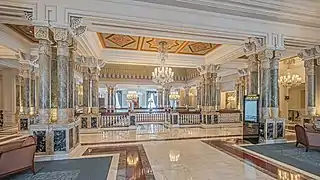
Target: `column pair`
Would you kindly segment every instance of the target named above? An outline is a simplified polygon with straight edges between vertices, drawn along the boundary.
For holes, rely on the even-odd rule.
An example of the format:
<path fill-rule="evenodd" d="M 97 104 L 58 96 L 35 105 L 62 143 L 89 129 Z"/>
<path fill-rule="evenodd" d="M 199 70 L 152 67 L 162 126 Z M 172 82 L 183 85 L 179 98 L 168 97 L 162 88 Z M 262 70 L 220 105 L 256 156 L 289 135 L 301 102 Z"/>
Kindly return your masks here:
<path fill-rule="evenodd" d="M 184 101 L 185 106 L 188 108 L 189 104 L 189 99 L 190 99 L 189 95 L 190 91 L 190 87 L 189 86 L 185 86 L 184 89 L 185 92 Z"/>
<path fill-rule="evenodd" d="M 305 49 L 300 53 L 297 55 L 304 61 L 305 73 L 305 91 L 307 100 L 306 103 L 306 111 L 307 115 L 311 118 L 315 116 L 318 112 L 317 107 L 316 105 L 320 98 L 319 99 L 319 95 L 317 92 L 317 88 L 318 82 L 317 78 L 320 61 L 319 62 L 320 52 L 320 46 L 316 46 L 314 47 L 309 49 Z"/>
<path fill-rule="evenodd" d="M 263 119 L 273 118 L 275 119 L 279 117 L 279 87 L 278 83 L 279 73 L 279 62 L 281 54 L 280 51 L 271 49 L 267 49 L 260 52 L 259 53 L 259 59 L 261 63 L 261 72 L 262 70 L 261 77 L 261 87 L 260 91 L 262 104 L 262 115 Z"/>
<path fill-rule="evenodd" d="M 116 107 L 116 103 L 115 90 L 115 85 L 107 85 L 107 89 L 108 99 L 107 108 L 109 112 L 114 112 Z"/>

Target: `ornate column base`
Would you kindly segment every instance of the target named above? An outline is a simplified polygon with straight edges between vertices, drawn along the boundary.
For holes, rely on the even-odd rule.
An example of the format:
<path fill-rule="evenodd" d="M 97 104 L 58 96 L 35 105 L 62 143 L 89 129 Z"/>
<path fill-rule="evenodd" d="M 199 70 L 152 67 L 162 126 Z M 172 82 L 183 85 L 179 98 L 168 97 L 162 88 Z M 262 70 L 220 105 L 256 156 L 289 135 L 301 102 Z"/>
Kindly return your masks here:
<path fill-rule="evenodd" d="M 285 142 L 285 120 L 283 119 L 267 119 L 265 120 L 264 129 L 264 135 L 263 140 L 264 138 L 265 143 L 274 143 Z"/>
<path fill-rule="evenodd" d="M 271 107 L 270 110 L 271 110 L 271 114 L 272 116 L 270 117 L 275 118 L 279 118 L 279 108 L 275 107 Z"/>
<path fill-rule="evenodd" d="M 307 111 L 309 117 L 310 115 L 312 117 L 316 115 L 316 107 L 309 107 L 311 106 L 307 107 Z"/>
<path fill-rule="evenodd" d="M 69 121 L 70 114 L 70 110 L 67 108 L 63 108 L 65 109 L 58 109 L 57 112 L 57 123 L 60 124 L 67 124 Z"/>
<path fill-rule="evenodd" d="M 36 124 L 45 124 L 49 123 L 50 119 L 50 117 L 51 109 L 39 109 L 39 116 L 35 123 Z"/>
<path fill-rule="evenodd" d="M 76 121 L 68 124 L 48 124 L 34 125 L 30 125 L 30 129 L 29 132 L 37 137 L 37 145 L 36 152 L 37 154 L 48 155 L 63 154 L 67 154 L 71 152 L 74 148 L 80 144 L 79 134 L 80 130 L 80 121 Z"/>
<path fill-rule="evenodd" d="M 266 107 L 263 107 L 261 108 L 262 112 L 262 116 L 263 120 L 269 119 L 270 117 L 270 109 Z"/>

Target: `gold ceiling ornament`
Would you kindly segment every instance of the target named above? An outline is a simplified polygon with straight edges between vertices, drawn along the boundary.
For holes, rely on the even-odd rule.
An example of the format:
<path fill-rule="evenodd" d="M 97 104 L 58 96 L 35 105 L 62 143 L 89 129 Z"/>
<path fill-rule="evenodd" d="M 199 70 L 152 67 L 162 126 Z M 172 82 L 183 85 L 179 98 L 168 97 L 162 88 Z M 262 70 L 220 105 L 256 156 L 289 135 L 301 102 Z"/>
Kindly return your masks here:
<path fill-rule="evenodd" d="M 173 72 L 171 67 L 167 67 L 165 63 L 168 58 L 168 45 L 166 41 L 160 41 L 158 46 L 158 50 L 159 54 L 158 53 L 158 58 L 160 62 L 160 66 L 155 68 L 153 72 L 152 73 L 152 78 L 153 82 L 162 86 L 163 86 L 170 83 L 174 81 L 174 72 Z"/>
<path fill-rule="evenodd" d="M 296 59 L 292 58 L 285 61 L 283 63 L 287 65 L 287 68 L 285 74 L 279 77 L 279 82 L 282 86 L 290 88 L 293 87 L 299 86 L 302 82 L 302 78 L 299 74 L 293 73 L 291 73 L 290 69 L 291 65 L 295 64 L 295 60 Z"/>

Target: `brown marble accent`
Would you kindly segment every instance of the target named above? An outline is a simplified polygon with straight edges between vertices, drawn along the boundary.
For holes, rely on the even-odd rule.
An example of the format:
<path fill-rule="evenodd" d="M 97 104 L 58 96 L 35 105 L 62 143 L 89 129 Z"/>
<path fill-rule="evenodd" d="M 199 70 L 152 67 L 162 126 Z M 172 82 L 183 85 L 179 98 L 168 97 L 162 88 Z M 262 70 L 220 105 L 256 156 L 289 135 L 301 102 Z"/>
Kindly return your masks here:
<path fill-rule="evenodd" d="M 119 160 L 118 164 L 117 177 L 116 179 L 123 179 L 146 180 L 155 180 L 155 178 L 151 167 L 149 162 L 145 151 L 143 147 L 144 146 L 140 144 L 138 145 L 116 146 L 94 147 L 90 147 L 84 152 L 82 156 L 98 155 L 107 154 L 114 154 L 119 153 Z"/>
<path fill-rule="evenodd" d="M 261 171 L 269 175 L 274 178 L 279 179 L 283 179 L 283 176 L 294 177 L 300 177 L 297 179 L 302 180 L 310 180 L 314 179 L 310 177 L 293 170 L 276 163 L 270 161 L 264 158 L 254 155 L 235 146 L 232 145 L 237 144 L 243 144 L 243 140 L 239 140 L 233 139 L 233 141 L 228 141 L 230 142 L 218 140 L 207 140 L 201 141 L 239 160 L 247 164 L 252 166 Z"/>

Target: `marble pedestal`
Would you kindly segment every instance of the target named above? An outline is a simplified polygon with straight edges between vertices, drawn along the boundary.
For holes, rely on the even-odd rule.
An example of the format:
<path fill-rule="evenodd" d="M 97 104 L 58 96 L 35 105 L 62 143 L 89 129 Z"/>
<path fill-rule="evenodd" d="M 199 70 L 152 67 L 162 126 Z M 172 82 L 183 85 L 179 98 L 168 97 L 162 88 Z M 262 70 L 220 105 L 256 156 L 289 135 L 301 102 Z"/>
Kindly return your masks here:
<path fill-rule="evenodd" d="M 82 115 L 80 116 L 81 122 L 81 128 L 85 129 L 88 128 L 99 128 L 100 124 L 100 118 L 101 120 L 100 114 L 85 114 L 87 115 Z"/>
<path fill-rule="evenodd" d="M 52 124 L 30 125 L 29 132 L 31 135 L 35 135 L 37 138 L 37 144 L 36 153 L 40 155 L 50 155 L 63 154 L 67 154 L 73 150 L 80 142 L 79 131 L 80 133 L 80 120 L 67 124 Z"/>
<path fill-rule="evenodd" d="M 264 126 L 264 137 L 265 143 L 272 143 L 285 142 L 285 120 L 283 119 L 266 119 Z"/>

